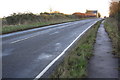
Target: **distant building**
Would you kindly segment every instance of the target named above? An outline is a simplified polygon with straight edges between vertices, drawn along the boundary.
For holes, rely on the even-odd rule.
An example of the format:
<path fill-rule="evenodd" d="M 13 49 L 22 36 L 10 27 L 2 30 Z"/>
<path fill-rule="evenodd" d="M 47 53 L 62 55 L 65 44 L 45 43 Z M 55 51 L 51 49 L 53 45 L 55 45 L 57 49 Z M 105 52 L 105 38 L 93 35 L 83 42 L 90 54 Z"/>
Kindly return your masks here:
<path fill-rule="evenodd" d="M 86 10 L 87 15 L 88 14 L 92 14 L 97 16 L 95 17 L 98 17 L 98 11 L 96 10 Z"/>
<path fill-rule="evenodd" d="M 72 14 L 78 17 L 78 18 L 82 18 L 91 17 L 95 17 L 97 16 L 93 14 L 85 13 L 76 12 Z"/>

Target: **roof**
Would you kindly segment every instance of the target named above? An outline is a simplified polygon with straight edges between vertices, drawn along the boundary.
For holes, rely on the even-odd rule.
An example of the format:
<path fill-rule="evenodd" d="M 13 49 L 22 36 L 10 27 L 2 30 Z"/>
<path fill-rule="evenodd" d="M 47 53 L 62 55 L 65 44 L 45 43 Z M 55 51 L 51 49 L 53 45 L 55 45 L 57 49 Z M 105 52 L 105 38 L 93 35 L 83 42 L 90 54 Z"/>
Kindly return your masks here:
<path fill-rule="evenodd" d="M 99 11 L 95 10 L 86 10 L 86 13 L 97 13 Z"/>

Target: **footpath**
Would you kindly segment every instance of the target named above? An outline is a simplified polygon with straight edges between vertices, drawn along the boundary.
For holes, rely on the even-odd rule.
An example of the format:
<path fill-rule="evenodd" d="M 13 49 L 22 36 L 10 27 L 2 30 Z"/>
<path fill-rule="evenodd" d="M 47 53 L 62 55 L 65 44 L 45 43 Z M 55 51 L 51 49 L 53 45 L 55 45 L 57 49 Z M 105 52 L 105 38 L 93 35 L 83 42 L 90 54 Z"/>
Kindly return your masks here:
<path fill-rule="evenodd" d="M 107 32 L 105 31 L 103 23 L 105 22 L 103 21 L 100 26 L 97 33 L 96 42 L 94 46 L 94 54 L 93 52 L 94 56 L 90 59 L 90 61 L 88 65 L 88 78 L 118 78 L 118 59 L 114 57 L 114 55 L 112 53 L 112 43 L 109 37 L 108 36 Z"/>

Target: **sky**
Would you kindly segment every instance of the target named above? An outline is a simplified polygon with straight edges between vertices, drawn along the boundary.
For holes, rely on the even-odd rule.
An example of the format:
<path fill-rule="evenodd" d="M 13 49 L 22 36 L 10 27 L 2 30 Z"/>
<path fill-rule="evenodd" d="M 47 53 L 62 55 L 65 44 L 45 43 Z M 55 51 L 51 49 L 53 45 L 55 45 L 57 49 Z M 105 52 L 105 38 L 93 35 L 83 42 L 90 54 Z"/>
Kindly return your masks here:
<path fill-rule="evenodd" d="M 8 16 L 13 13 L 17 13 L 20 12 L 22 13 L 27 12 L 31 12 L 35 14 L 38 14 L 42 12 L 50 12 L 50 8 L 54 11 L 58 11 L 62 13 L 69 14 L 71 14 L 75 12 L 83 12 L 83 13 L 87 10 L 85 9 L 92 10 L 98 10 L 102 16 L 108 16 L 109 10 L 109 4 L 111 0 L 2 0 L 0 6 L 0 11 L 1 9 L 0 16 L 1 18 L 4 17 Z"/>

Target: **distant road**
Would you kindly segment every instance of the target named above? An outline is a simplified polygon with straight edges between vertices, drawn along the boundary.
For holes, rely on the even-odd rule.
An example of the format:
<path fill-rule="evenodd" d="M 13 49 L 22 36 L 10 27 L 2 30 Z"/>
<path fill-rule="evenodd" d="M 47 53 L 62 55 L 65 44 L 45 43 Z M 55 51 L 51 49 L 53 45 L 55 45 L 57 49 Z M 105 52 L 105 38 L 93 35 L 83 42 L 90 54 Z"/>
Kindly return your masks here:
<path fill-rule="evenodd" d="M 94 23 L 99 20 L 101 19 L 97 18 L 95 19 L 89 19 L 78 21 L 65 23 L 49 26 L 47 26 L 43 28 L 38 28 L 20 32 L 13 33 L 5 35 L 3 35 L 2 40 L 3 38 L 2 47 L 3 45 L 2 50 L 3 51 L 2 56 L 3 63 L 2 67 L 3 71 L 3 78 L 33 78 L 42 76 L 47 70 L 48 68 L 52 66 L 51 63 L 52 65 L 51 61 L 55 60 L 55 58 L 65 51 L 79 35 Z"/>

